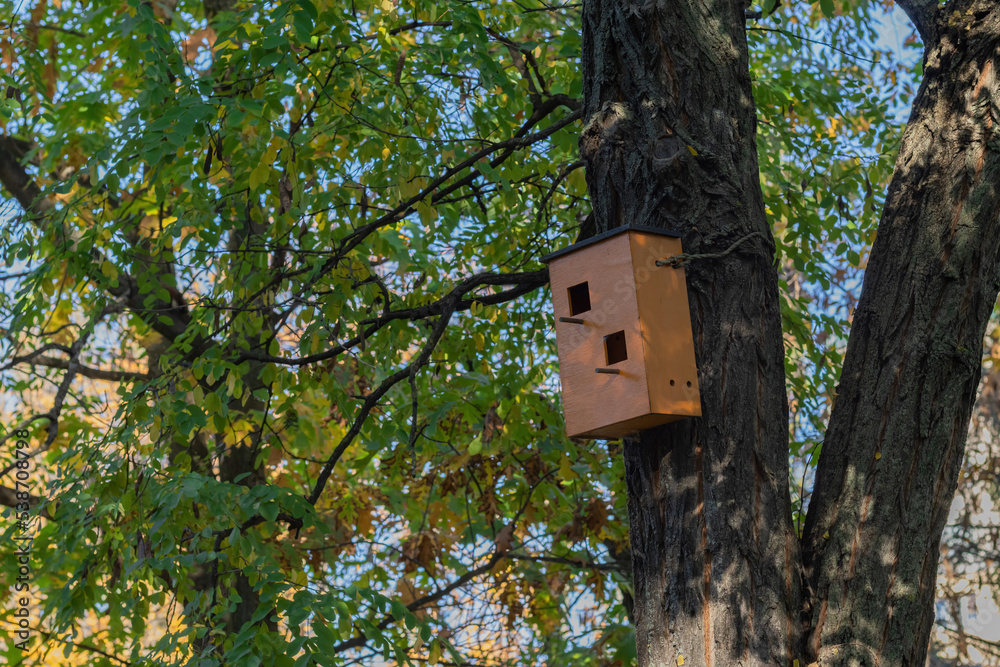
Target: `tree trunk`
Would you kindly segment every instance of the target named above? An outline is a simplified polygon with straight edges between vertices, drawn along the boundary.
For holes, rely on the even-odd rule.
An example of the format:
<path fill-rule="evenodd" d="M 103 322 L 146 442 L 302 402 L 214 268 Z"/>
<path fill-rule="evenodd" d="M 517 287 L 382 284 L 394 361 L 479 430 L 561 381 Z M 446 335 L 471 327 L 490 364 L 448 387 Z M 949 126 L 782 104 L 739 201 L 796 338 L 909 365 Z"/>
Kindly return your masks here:
<path fill-rule="evenodd" d="M 939 539 L 953 494 L 979 377 L 982 339 L 1000 287 L 1000 87 L 996 71 L 1000 57 L 1000 10 L 992 0 L 953 0 L 939 11 L 935 0 L 899 0 L 926 42 L 925 78 L 904 138 L 852 330 L 842 381 L 822 452 L 801 555 L 791 522 L 787 474 L 787 408 L 773 243 L 762 203 L 755 146 L 755 118 L 744 29 L 744 4 L 738 0 L 686 0 L 646 3 L 588 0 L 584 4 L 583 68 L 586 124 L 580 140 L 597 232 L 631 222 L 681 231 L 686 253 L 714 253 L 741 243 L 727 256 L 692 262 L 686 267 L 704 415 L 627 437 L 624 448 L 634 571 L 636 637 L 640 666 L 793 665 L 924 665 L 931 626 Z"/>
<path fill-rule="evenodd" d="M 583 64 L 586 127 L 580 139 L 597 232 L 629 222 L 681 231 L 685 253 L 711 253 L 743 242 L 725 258 L 693 262 L 686 268 L 704 417 L 672 424 L 625 439 L 625 457 L 634 572 L 636 636 L 640 666 L 790 665 L 800 638 L 800 594 L 797 541 L 791 526 L 787 474 L 788 417 L 774 249 L 760 190 L 755 139 L 755 120 L 741 2 L 730 0 L 689 0 L 645 6 L 608 0 L 592 0 L 584 3 Z"/>
<path fill-rule="evenodd" d="M 836 402 L 820 459 L 804 537 L 804 549 L 812 591 L 809 654 L 825 665 L 923 665 L 931 628 L 940 537 L 954 494 L 979 381 L 983 338 L 1000 286 L 1000 153 L 1000 86 L 996 72 L 1000 55 L 1000 11 L 993 0 L 949 4 L 928 36 L 924 78 L 906 130 L 856 312 Z"/>

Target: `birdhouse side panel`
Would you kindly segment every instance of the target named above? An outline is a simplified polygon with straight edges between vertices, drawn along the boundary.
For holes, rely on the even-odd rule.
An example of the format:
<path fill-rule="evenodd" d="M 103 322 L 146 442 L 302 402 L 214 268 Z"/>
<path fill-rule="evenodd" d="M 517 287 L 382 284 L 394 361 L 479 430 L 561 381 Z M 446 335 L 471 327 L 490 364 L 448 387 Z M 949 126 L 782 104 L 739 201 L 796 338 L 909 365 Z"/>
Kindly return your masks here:
<path fill-rule="evenodd" d="M 650 404 L 653 413 L 682 417 L 701 416 L 701 408 L 694 345 L 684 269 L 667 266 L 657 267 L 655 261 L 682 253 L 680 239 L 648 234 L 629 233 L 633 263 L 633 272 L 636 288 Z"/>
<path fill-rule="evenodd" d="M 569 437 L 606 437 L 589 435 L 599 429 L 650 413 L 646 375 L 643 362 L 642 341 L 628 239 L 625 234 L 554 259 L 549 265 L 565 419 Z"/>

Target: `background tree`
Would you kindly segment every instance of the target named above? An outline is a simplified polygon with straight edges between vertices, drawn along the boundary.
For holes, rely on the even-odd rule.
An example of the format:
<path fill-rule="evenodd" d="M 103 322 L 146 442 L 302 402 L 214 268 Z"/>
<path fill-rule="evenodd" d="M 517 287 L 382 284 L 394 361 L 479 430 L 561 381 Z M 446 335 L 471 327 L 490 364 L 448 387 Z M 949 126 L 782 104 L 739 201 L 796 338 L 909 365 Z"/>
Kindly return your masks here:
<path fill-rule="evenodd" d="M 998 428 L 997 375 L 992 358 L 997 353 L 996 329 L 987 335 L 990 351 L 980 391 L 975 408 L 958 489 L 943 536 L 939 574 L 939 607 L 944 611 L 932 639 L 932 646 L 941 659 L 932 660 L 931 665 L 979 665 L 989 667 L 1000 663 L 1000 637 L 996 599 L 990 592 L 996 589 L 998 572 L 996 566 L 1000 533 L 995 510 L 999 481 L 997 449 Z"/>
<path fill-rule="evenodd" d="M 620 604 L 609 619 L 576 613 L 615 606 L 611 580 L 627 530 L 611 490 L 622 466 L 606 466 L 606 450 L 565 441 L 552 390 L 546 316 L 545 273 L 534 260 L 573 225 L 585 195 L 573 126 L 579 120 L 578 33 L 556 10 L 523 11 L 515 5 L 272 2 L 241 7 L 135 3 L 125 5 L 38 4 L 15 9 L 4 36 L 7 133 L 0 147 L 0 182 L 23 211 L 5 226 L 4 251 L 9 269 L 4 305 L 6 387 L 12 391 L 6 445 L 17 426 L 33 430 L 34 498 L 48 517 L 34 542 L 39 630 L 46 640 L 30 659 L 42 663 L 54 651 L 80 661 L 248 664 L 267 654 L 282 665 L 373 660 L 574 662 L 632 653 Z M 12 582 L 16 564 L 6 559 L 5 581 Z M 9 660 L 22 657 L 8 641 Z"/>
<path fill-rule="evenodd" d="M 636 5 L 440 2 L 77 3 L 44 1 L 11 7 L 0 41 L 4 89 L 0 183 L 19 208 L 0 238 L 7 265 L 2 306 L 6 449 L 17 426 L 32 430 L 32 505 L 43 518 L 34 546 L 37 647 L 27 664 L 254 664 L 366 663 L 627 664 L 642 660 L 762 664 L 809 655 L 798 605 L 819 599 L 799 577 L 798 537 L 820 443 L 853 312 L 852 292 L 866 261 L 898 137 L 888 104 L 908 95 L 909 70 L 872 42 L 880 4 L 827 2 L 783 8 L 756 24 L 734 2 L 683 3 L 679 11 Z M 689 264 L 695 322 L 721 345 L 703 343 L 702 372 L 709 418 L 645 436 L 650 448 L 569 441 L 563 436 L 541 254 L 611 224 L 618 216 L 685 230 L 686 249 L 710 251 L 760 231 L 724 260 Z M 630 549 L 624 482 L 640 483 L 658 461 L 655 451 L 697 454 L 667 459 L 680 486 L 668 486 L 671 524 L 659 527 L 633 508 Z M 676 581 L 667 643 L 647 586 L 657 566 Z M 632 102 L 657 99 L 658 119 L 637 115 Z M 17 506 L 7 466 L 0 501 Z M 635 614 L 630 581 L 633 555 L 638 563 Z M 13 559 L 3 558 L 4 583 L 14 581 Z M 7 638 L 7 660 L 24 659 Z"/>

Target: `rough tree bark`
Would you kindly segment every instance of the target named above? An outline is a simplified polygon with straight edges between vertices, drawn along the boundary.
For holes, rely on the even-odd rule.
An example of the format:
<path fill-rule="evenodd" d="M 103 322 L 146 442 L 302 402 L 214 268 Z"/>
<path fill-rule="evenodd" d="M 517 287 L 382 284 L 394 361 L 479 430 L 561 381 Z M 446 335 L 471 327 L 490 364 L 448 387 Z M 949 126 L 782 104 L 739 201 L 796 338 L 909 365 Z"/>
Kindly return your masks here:
<path fill-rule="evenodd" d="M 736 251 L 722 259 L 690 263 L 687 273 L 704 418 L 674 423 L 625 440 L 625 457 L 634 570 L 636 636 L 640 665 L 749 665 L 791 665 L 799 635 L 799 586 L 797 541 L 791 526 L 787 476 L 788 422 L 777 278 L 772 262 L 774 250 L 759 184 L 755 138 L 755 117 L 744 28 L 744 5 L 730 0 L 700 0 L 637 6 L 610 0 L 585 2 L 583 66 L 586 126 L 580 140 L 597 231 L 631 222 L 682 231 L 685 253 L 721 251 L 742 240 Z"/>
<path fill-rule="evenodd" d="M 951 1 L 940 13 L 912 11 L 926 43 L 925 73 L 903 141 L 855 317 L 836 403 L 820 460 L 804 537 L 806 563 L 812 592 L 808 654 L 823 664 L 923 665 L 931 626 L 940 537 L 957 484 L 970 417 L 979 383 L 983 338 L 1000 286 L 1000 82 L 996 76 L 1000 57 L 1000 9 L 994 1 Z"/>
<path fill-rule="evenodd" d="M 932 621 L 938 542 L 955 486 L 979 376 L 982 338 L 1000 286 L 1000 157 L 997 66 L 1000 55 L 1000 7 L 987 0 L 952 0 L 939 10 L 935 0 L 900 1 L 926 43 L 925 76 L 904 139 L 857 310 L 838 396 L 819 464 L 816 487 L 802 542 L 791 526 L 787 472 L 787 409 L 773 244 L 760 192 L 743 2 L 739 0 L 683 0 L 640 4 L 590 0 L 584 3 L 584 130 L 580 139 L 597 232 L 630 222 L 680 230 L 688 253 L 714 252 L 744 241 L 725 258 L 690 263 L 687 270 L 704 417 L 671 424 L 625 440 L 625 458 L 634 571 L 636 635 L 640 666 L 807 665 L 923 665 Z"/>

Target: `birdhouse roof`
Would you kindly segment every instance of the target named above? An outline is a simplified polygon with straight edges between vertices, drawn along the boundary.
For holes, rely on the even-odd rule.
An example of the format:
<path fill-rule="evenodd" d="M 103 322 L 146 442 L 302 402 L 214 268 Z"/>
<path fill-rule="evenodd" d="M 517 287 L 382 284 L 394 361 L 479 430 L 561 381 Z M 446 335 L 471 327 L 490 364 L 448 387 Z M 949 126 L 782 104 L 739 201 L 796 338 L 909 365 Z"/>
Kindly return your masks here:
<path fill-rule="evenodd" d="M 547 264 L 553 260 L 606 240 L 623 233 L 631 231 L 677 238 L 681 237 L 680 233 L 670 230 L 660 229 L 642 225 L 624 225 L 609 230 L 541 257 L 540 261 Z"/>

